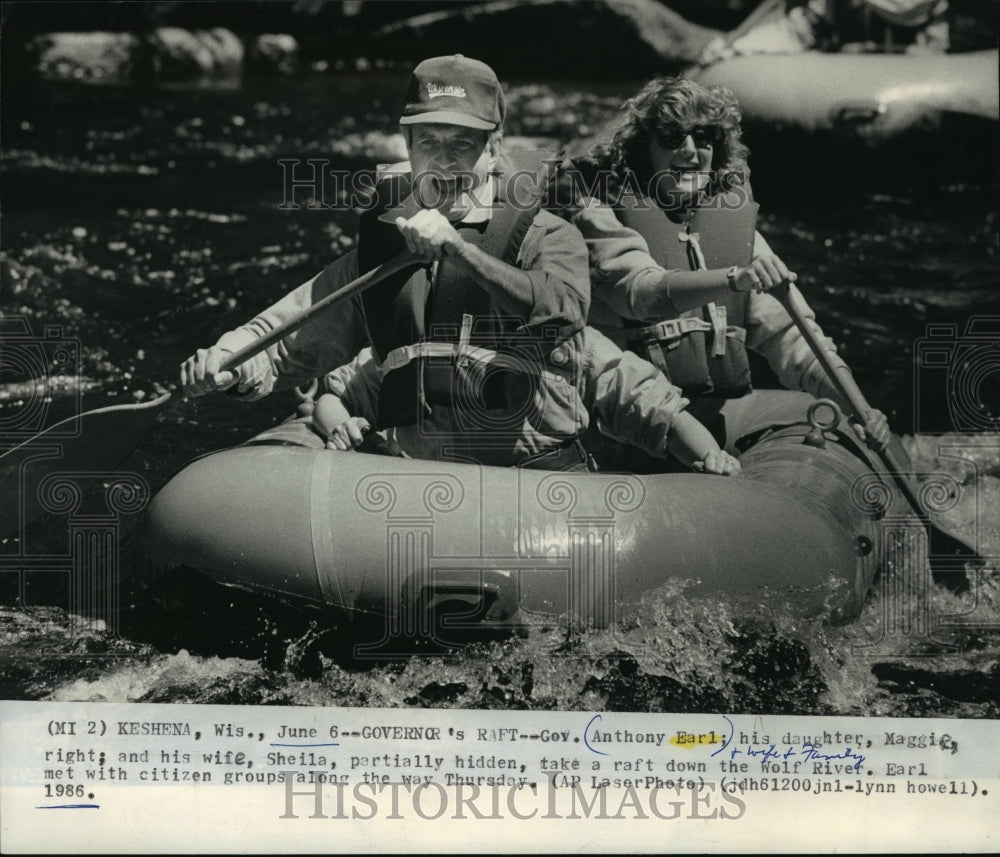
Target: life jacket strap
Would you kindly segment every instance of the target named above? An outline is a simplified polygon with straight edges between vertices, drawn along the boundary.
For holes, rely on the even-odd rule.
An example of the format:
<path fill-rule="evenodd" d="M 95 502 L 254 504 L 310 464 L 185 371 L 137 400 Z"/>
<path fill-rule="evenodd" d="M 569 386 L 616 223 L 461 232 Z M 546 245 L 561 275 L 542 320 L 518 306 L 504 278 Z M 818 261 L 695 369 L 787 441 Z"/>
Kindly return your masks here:
<path fill-rule="evenodd" d="M 700 234 L 697 232 L 691 232 L 688 224 L 683 232 L 678 233 L 679 240 L 683 242 L 687 242 L 690 250 L 694 257 L 692 268 L 695 270 L 707 270 L 708 268 L 705 257 L 700 244 Z"/>
<path fill-rule="evenodd" d="M 710 328 L 713 332 L 713 357 L 720 357 L 725 355 L 726 349 L 725 335 L 727 326 L 726 321 L 726 306 L 710 302 L 704 306 L 711 320 Z M 699 233 L 690 231 L 690 224 L 688 223 L 684 232 L 680 233 L 678 237 L 681 241 L 686 242 L 693 257 L 693 268 L 700 271 L 709 270 L 701 246 Z"/>
<path fill-rule="evenodd" d="M 713 332 L 713 346 L 712 357 L 724 357 L 726 352 L 727 310 L 726 305 L 719 305 L 712 302 L 706 305 L 706 308 L 711 320 L 711 325 Z"/>
<path fill-rule="evenodd" d="M 472 362 L 520 374 L 530 374 L 555 383 L 561 383 L 565 380 L 563 376 L 539 366 L 536 362 L 465 343 L 427 341 L 399 347 L 390 352 L 383 362 L 383 367 L 387 373 L 401 368 L 416 360 L 430 358 L 455 361 L 465 360 L 464 366 Z"/>
<path fill-rule="evenodd" d="M 470 342 L 473 323 L 473 315 L 469 313 L 463 313 L 458 346 L 457 351 L 457 361 L 458 365 L 463 367 L 467 366 L 469 359 Z"/>

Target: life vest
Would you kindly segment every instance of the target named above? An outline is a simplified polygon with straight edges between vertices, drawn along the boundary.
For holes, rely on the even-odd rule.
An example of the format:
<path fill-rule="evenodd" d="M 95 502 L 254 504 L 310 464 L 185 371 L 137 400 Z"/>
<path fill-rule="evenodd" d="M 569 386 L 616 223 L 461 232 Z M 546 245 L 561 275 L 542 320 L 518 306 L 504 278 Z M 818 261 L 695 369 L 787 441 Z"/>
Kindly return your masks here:
<path fill-rule="evenodd" d="M 436 405 L 490 414 L 490 430 L 516 429 L 524 418 L 523 407 L 537 385 L 546 357 L 564 336 L 555 324 L 543 330 L 527 329 L 525 319 L 498 315 L 488 294 L 446 259 L 435 265 L 407 269 L 362 293 L 362 302 L 374 354 L 385 370 L 379 396 L 378 421 L 381 427 L 413 425 Z M 496 207 L 487 223 L 455 227 L 464 240 L 499 260 L 513 264 L 526 234 L 541 206 L 540 194 L 535 191 L 549 166 L 537 152 L 524 152 L 500 159 Z M 405 249 L 405 240 L 390 218 L 381 219 L 384 213 L 408 201 L 413 208 L 409 175 L 395 175 L 378 184 L 374 205 L 362 215 L 359 226 L 358 261 L 362 273 Z M 510 426 L 496 424 L 495 419 L 506 412 Z"/>
<path fill-rule="evenodd" d="M 745 345 L 750 294 L 733 292 L 724 298 L 651 325 L 645 322 L 625 322 L 636 328 L 630 337 L 629 347 L 652 362 L 688 397 L 739 398 L 752 390 L 749 363 Z M 684 223 L 678 224 L 648 198 L 627 197 L 616 211 L 621 224 L 638 232 L 645 240 L 655 261 L 666 270 L 692 270 L 725 268 L 748 265 L 752 259 L 758 206 L 743 187 L 708 198 Z"/>

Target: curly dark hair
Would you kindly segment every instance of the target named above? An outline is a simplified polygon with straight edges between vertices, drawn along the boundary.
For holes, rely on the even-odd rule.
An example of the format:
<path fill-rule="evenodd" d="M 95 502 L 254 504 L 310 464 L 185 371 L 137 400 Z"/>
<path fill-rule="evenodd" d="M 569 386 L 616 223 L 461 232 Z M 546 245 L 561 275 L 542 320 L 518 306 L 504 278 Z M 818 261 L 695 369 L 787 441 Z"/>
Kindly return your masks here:
<path fill-rule="evenodd" d="M 632 172 L 643 186 L 647 186 L 652 176 L 649 151 L 651 141 L 661 136 L 668 136 L 674 131 L 699 125 L 717 129 L 718 135 L 713 148 L 711 182 L 707 191 L 712 194 L 746 182 L 749 176 L 747 161 L 749 150 L 741 139 L 741 113 L 737 100 L 730 90 L 721 86 L 706 87 L 693 81 L 678 77 L 659 77 L 652 80 L 623 105 L 624 115 L 609 146 L 595 148 L 593 155 L 610 167 L 620 181 L 625 183 L 628 172 Z"/>

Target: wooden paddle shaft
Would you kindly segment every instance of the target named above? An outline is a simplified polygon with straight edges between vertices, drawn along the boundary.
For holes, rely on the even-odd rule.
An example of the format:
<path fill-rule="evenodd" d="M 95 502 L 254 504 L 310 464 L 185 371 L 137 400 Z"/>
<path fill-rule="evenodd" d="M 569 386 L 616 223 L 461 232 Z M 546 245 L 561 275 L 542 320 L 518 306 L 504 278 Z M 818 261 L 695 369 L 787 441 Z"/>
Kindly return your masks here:
<path fill-rule="evenodd" d="M 386 262 L 341 287 L 293 318 L 228 356 L 219 367 L 220 372 L 233 370 L 247 360 L 262 352 L 288 335 L 296 331 L 318 315 L 410 266 L 419 264 L 409 253 L 404 251 Z"/>
<path fill-rule="evenodd" d="M 837 390 L 843 402 L 847 404 L 853 412 L 853 417 L 864 423 L 871 408 L 848 370 L 836 364 L 821 340 L 816 329 L 807 322 L 804 303 L 797 291 L 793 293 L 786 281 L 769 292 L 781 303 L 795 323 L 831 382 Z M 922 513 L 922 505 L 907 473 L 908 467 L 904 464 L 902 450 L 895 448 L 896 440 L 877 453 L 896 481 L 907 500 L 916 512 Z"/>
<path fill-rule="evenodd" d="M 791 292 L 786 281 L 769 292 L 781 303 L 797 326 L 844 403 L 848 404 L 857 419 L 864 422 L 871 407 L 847 370 L 834 362 L 830 353 L 822 342 L 816 329 L 806 321 L 806 308 L 799 294 Z"/>

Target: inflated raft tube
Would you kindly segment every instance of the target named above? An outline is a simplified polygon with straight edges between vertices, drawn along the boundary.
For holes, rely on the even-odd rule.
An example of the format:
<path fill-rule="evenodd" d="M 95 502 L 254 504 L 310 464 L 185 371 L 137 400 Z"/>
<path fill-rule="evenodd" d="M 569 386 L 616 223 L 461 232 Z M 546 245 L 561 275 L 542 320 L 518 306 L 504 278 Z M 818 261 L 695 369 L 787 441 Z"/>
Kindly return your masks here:
<path fill-rule="evenodd" d="M 695 77 L 703 85 L 722 85 L 731 89 L 739 100 L 746 124 L 757 123 L 812 132 L 852 132 L 872 143 L 880 143 L 925 125 L 933 127 L 943 114 L 958 114 L 996 121 L 1000 115 L 1000 97 L 997 86 L 998 50 L 954 54 L 892 55 L 807 52 L 787 55 L 737 57 L 714 64 Z"/>
<path fill-rule="evenodd" d="M 457 621 L 505 623 L 521 611 L 570 616 L 584 623 L 606 626 L 644 594 L 673 579 L 692 581 L 686 595 L 726 593 L 792 604 L 803 615 L 825 614 L 838 621 L 857 616 L 880 563 L 882 537 L 879 518 L 894 499 L 892 486 L 872 471 L 862 452 L 835 436 L 807 441 L 808 424 L 772 430 L 743 454 L 744 476 L 735 478 L 688 474 L 649 475 L 553 472 L 415 460 L 283 446 L 244 446 L 203 457 L 178 474 L 156 495 L 133 542 L 133 583 L 145 587 L 180 567 L 197 570 L 217 583 L 239 586 L 291 601 L 327 605 L 348 613 L 387 616 L 399 631 L 428 609 L 452 610 Z"/>

